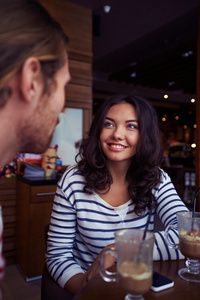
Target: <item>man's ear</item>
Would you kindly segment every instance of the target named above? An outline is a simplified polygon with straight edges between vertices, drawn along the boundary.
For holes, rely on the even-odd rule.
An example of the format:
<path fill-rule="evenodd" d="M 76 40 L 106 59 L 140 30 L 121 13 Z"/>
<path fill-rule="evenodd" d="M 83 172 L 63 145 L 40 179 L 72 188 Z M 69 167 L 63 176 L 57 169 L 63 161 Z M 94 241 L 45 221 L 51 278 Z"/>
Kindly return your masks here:
<path fill-rule="evenodd" d="M 40 63 L 37 58 L 33 57 L 30 57 L 25 60 L 21 72 L 21 91 L 23 95 L 24 100 L 28 102 L 30 102 L 36 99 L 39 95 L 41 91 L 41 86 L 42 84 L 41 79 L 41 75 L 40 70 L 41 72 L 41 67 Z"/>

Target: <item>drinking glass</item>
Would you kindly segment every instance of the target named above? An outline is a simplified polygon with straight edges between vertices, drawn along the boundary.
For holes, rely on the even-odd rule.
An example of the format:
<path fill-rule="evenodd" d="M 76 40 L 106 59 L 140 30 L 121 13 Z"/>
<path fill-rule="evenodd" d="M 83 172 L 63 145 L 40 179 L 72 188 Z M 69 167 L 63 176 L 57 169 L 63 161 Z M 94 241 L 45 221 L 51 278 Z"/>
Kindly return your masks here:
<path fill-rule="evenodd" d="M 154 239 L 155 241 L 154 233 L 146 231 L 145 239 L 143 239 L 145 231 L 136 229 L 122 229 L 115 232 L 115 248 L 106 249 L 103 254 L 99 262 L 100 273 L 103 279 L 108 282 L 117 281 L 120 286 L 127 294 L 124 300 L 128 300 L 135 299 L 140 300 L 144 299 L 142 295 L 147 292 L 150 288 L 152 284 L 152 273 L 153 251 Z M 107 255 L 112 255 L 116 257 L 117 261 L 117 272 L 110 272 L 104 268 L 104 262 Z"/>
<path fill-rule="evenodd" d="M 187 281 L 200 283 L 200 213 L 195 212 L 193 217 L 192 212 L 178 212 L 177 215 L 177 225 L 172 224 L 168 225 L 165 231 L 165 235 L 169 246 L 175 249 L 180 249 L 181 253 L 187 258 L 186 263 L 186 267 L 179 270 L 178 273 L 181 278 Z M 179 243 L 177 244 L 173 243 L 170 237 L 169 230 L 177 230 L 179 234 Z"/>

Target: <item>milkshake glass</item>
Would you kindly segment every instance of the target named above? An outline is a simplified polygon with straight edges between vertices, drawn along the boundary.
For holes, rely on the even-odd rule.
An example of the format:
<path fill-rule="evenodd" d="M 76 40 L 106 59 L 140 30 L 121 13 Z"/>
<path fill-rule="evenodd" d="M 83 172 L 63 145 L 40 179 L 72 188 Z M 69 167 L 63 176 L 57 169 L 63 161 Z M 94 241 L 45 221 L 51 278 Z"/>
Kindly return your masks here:
<path fill-rule="evenodd" d="M 120 286 L 127 294 L 124 300 L 128 300 L 135 299 L 140 300 L 144 299 L 142 295 L 147 292 L 148 292 L 152 284 L 152 273 L 153 251 L 153 247 L 155 239 L 154 233 L 147 231 L 146 235 L 143 241 L 144 231 L 143 230 L 133 229 L 124 229 L 116 231 L 115 235 L 115 239 L 116 249 L 106 249 L 103 254 L 99 262 L 100 273 L 103 279 L 108 282 L 116 281 Z M 110 272 L 104 268 L 104 262 L 106 255 L 110 254 L 115 256 L 117 260 L 117 272 Z"/>
<path fill-rule="evenodd" d="M 187 281 L 200 283 L 200 213 L 195 212 L 193 217 L 192 212 L 178 212 L 177 215 L 177 225 L 172 224 L 168 225 L 165 231 L 165 235 L 170 248 L 179 249 L 184 256 L 187 257 L 186 264 L 186 268 L 181 269 L 177 272 L 181 278 Z M 179 243 L 175 244 L 170 237 L 170 230 L 174 230 L 178 231 L 179 237 Z"/>

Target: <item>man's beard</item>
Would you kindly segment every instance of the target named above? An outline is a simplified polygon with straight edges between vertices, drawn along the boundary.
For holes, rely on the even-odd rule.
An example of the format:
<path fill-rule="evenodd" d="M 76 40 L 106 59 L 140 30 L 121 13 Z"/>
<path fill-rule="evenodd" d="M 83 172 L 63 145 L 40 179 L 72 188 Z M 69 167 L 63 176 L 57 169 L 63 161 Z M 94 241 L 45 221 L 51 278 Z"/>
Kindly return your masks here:
<path fill-rule="evenodd" d="M 28 153 L 43 154 L 49 146 L 52 139 L 53 132 L 48 138 L 45 134 L 42 134 L 42 130 L 38 131 L 33 129 L 33 130 L 30 130 L 29 131 L 27 127 L 26 128 L 24 131 L 25 132 L 18 132 L 19 142 L 19 152 L 22 153 Z M 31 132 L 31 131 L 32 131 L 32 135 Z"/>

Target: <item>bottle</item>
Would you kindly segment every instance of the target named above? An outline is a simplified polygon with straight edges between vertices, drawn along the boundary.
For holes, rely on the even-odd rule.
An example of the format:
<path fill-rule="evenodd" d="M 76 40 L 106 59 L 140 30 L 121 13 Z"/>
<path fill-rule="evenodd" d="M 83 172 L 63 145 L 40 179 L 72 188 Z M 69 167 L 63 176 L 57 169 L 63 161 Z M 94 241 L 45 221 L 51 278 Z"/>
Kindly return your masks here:
<path fill-rule="evenodd" d="M 185 172 L 184 177 L 184 190 L 183 201 L 187 204 L 189 204 L 191 201 L 189 193 L 190 183 L 190 172 Z"/>
<path fill-rule="evenodd" d="M 56 169 L 57 171 L 62 170 L 62 160 L 57 160 L 56 163 Z"/>

